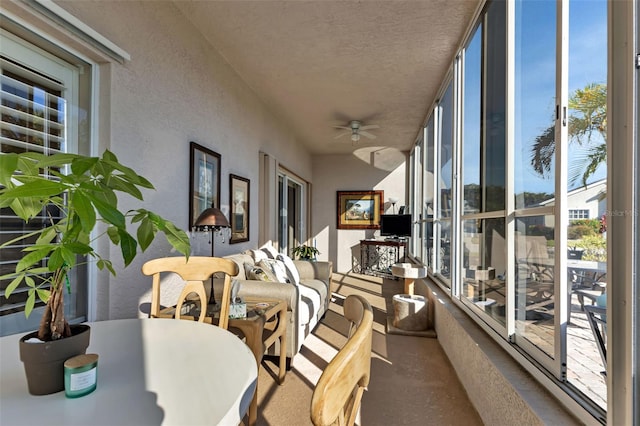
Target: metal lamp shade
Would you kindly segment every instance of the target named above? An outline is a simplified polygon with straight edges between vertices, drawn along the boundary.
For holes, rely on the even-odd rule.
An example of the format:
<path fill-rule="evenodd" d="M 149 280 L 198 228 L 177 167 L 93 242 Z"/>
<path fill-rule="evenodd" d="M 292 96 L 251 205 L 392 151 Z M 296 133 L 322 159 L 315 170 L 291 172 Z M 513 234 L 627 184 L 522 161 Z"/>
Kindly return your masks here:
<path fill-rule="evenodd" d="M 212 207 L 208 208 L 201 213 L 195 222 L 194 227 L 200 230 L 209 230 L 214 229 L 225 228 L 230 226 L 228 221 L 224 214 L 218 208 Z"/>

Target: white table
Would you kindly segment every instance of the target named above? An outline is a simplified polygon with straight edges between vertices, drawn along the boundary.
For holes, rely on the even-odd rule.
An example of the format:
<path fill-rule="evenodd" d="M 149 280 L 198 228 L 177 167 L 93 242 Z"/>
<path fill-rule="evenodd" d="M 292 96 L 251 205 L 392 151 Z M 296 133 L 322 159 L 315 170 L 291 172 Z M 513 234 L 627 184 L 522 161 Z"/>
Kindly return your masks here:
<path fill-rule="evenodd" d="M 0 425 L 161 425 L 237 425 L 248 409 L 256 388 L 257 378 L 257 366 L 251 350 L 234 334 L 215 326 L 191 321 L 164 319 L 128 319 L 91 323 L 91 342 L 87 352 L 99 354 L 97 390 L 77 399 L 66 398 L 64 391 L 45 396 L 33 396 L 28 393 L 23 366 L 19 359 L 18 346 L 19 334 L 0 338 Z"/>
<path fill-rule="evenodd" d="M 590 261 L 580 260 L 575 260 L 569 259 L 571 260 L 567 260 L 567 267 L 570 268 L 578 269 L 596 273 L 603 274 L 607 272 L 607 263 L 605 262 Z"/>

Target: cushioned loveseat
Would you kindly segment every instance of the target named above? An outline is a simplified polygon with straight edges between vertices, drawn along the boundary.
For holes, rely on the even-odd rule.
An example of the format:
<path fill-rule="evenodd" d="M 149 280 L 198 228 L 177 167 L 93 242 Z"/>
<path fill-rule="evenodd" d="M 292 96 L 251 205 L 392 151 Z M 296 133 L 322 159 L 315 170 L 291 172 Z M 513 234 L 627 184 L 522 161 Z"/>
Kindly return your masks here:
<path fill-rule="evenodd" d="M 255 273 L 265 269 L 260 266 L 261 256 L 256 261 L 256 255 L 261 250 L 250 250 L 244 253 L 231 255 L 224 257 L 235 262 L 239 267 L 239 274 L 236 278 L 239 286 L 238 297 L 256 300 L 263 298 L 286 300 L 287 304 L 287 346 L 286 350 L 288 362 L 298 353 L 305 339 L 318 323 L 329 307 L 332 266 L 331 262 L 315 261 L 304 261 L 287 259 L 289 267 L 295 267 L 293 274 L 297 273 L 299 277 L 299 283 L 293 282 L 295 277 L 287 277 L 286 282 L 280 282 L 273 280 L 262 281 L 269 278 L 265 276 L 256 279 Z M 278 346 L 269 348 L 268 354 L 279 354 Z M 276 255 L 272 253 L 271 258 Z M 285 281 L 284 277 L 279 278 Z"/>

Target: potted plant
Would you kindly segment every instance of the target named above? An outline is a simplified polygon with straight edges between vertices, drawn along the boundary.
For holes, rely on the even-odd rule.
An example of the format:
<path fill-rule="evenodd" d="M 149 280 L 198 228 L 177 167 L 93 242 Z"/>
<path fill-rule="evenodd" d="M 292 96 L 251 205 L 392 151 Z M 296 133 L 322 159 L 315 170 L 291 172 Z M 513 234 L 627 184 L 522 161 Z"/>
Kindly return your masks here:
<path fill-rule="evenodd" d="M 186 256 L 190 253 L 189 239 L 186 233 L 158 215 L 145 209 L 122 211 L 118 208 L 118 192 L 143 200 L 141 188 L 153 189 L 152 183 L 120 163 L 113 153 L 107 150 L 101 158 L 62 153 L 51 155 L 29 152 L 17 154 L 13 153 L 0 155 L 0 208 L 9 208 L 22 220 L 26 222 L 39 215 L 58 209 L 60 214 L 50 215 L 46 226 L 4 243 L 0 247 L 4 248 L 28 238 L 36 242 L 23 249 L 24 254 L 12 273 L 1 276 L 1 280 L 11 280 L 5 290 L 7 299 L 22 282 L 29 288 L 24 314 L 29 317 L 38 299 L 47 304 L 37 332 L 23 337 L 20 344 L 21 358 L 25 364 L 31 356 L 22 351 L 42 347 L 42 352 L 52 352 L 50 345 L 66 345 L 77 338 L 64 316 L 64 299 L 69 271 L 83 262 L 95 261 L 100 270 L 106 269 L 115 276 L 115 270 L 111 261 L 102 257 L 96 250 L 96 242 L 102 235 L 91 235 L 98 225 L 104 222 L 104 232 L 113 244 L 120 247 L 125 267 L 136 257 L 139 246 L 142 252 L 148 248 L 159 230 L 164 233 L 169 243 L 178 251 Z M 67 358 L 85 352 L 88 342 L 88 332 L 79 353 L 71 354 L 63 351 L 59 356 L 65 359 L 55 361 L 60 370 L 51 387 L 32 382 L 27 371 L 30 392 L 36 394 L 52 393 L 64 389 L 62 362 Z M 127 231 L 127 221 L 138 226 L 135 236 Z M 36 336 L 44 345 L 23 343 Z M 37 373 L 41 375 L 52 369 L 46 367 Z"/>
<path fill-rule="evenodd" d="M 299 245 L 292 250 L 292 254 L 301 260 L 315 260 L 317 255 L 320 254 L 319 250 L 312 246 L 303 245 Z"/>

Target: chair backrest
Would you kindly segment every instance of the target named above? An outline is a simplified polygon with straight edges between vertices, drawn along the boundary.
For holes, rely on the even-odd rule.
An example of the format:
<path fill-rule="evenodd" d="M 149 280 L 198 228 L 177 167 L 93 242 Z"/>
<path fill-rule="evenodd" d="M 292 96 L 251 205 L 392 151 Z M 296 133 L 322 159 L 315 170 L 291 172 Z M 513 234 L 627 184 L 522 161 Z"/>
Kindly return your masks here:
<path fill-rule="evenodd" d="M 221 306 L 220 311 L 220 319 L 218 325 L 225 330 L 228 326 L 228 318 L 230 299 L 231 276 L 236 276 L 239 271 L 237 264 L 231 260 L 214 257 L 192 256 L 187 260 L 184 256 L 152 259 L 142 266 L 142 273 L 153 277 L 152 286 L 152 296 L 150 316 L 155 318 L 166 317 L 173 317 L 180 320 L 183 305 L 191 294 L 196 294 L 200 302 L 201 309 L 198 321 L 205 322 L 207 301 L 204 282 L 212 277 L 212 275 L 219 272 L 224 273 L 224 284 L 222 298 L 219 302 Z M 178 298 L 175 309 L 175 313 L 169 315 L 163 314 L 160 302 L 160 291 L 161 273 L 177 273 L 186 283 Z"/>
<path fill-rule="evenodd" d="M 311 419 L 315 426 L 334 424 L 345 425 L 353 425 L 357 414 L 364 389 L 368 386 L 370 375 L 373 316 L 372 308 L 368 301 L 359 295 L 349 295 L 344 302 L 344 315 L 351 323 L 351 328 L 347 342 L 330 362 L 323 372 L 313 392 L 311 404 Z"/>

